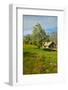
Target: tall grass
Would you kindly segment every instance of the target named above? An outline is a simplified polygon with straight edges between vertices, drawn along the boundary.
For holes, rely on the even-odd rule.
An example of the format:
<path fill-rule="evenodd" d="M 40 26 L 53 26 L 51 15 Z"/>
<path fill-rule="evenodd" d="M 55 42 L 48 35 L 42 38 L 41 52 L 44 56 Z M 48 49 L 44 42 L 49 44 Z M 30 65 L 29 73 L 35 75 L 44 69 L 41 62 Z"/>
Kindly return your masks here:
<path fill-rule="evenodd" d="M 57 51 L 55 50 L 43 49 L 45 50 L 41 49 L 40 49 L 33 45 L 24 45 L 23 52 L 24 55 L 23 60 L 23 74 L 27 75 L 28 74 L 43 74 L 46 73 L 44 74 L 51 73 L 57 73 Z"/>

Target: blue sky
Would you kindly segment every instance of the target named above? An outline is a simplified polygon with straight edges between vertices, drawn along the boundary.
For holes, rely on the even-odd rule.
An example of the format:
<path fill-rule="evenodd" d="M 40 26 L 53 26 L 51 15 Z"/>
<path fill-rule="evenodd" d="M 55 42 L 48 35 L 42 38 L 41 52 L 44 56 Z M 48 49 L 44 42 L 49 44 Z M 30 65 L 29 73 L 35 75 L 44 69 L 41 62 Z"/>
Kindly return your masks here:
<path fill-rule="evenodd" d="M 57 16 L 38 16 L 34 15 L 36 16 L 32 15 L 24 15 L 23 17 L 24 21 L 23 19 L 24 28 L 23 26 L 24 31 L 24 35 L 31 34 L 33 29 L 33 26 L 37 24 L 37 23 L 41 24 L 42 28 L 46 31 L 45 32 L 51 33 L 52 32 L 57 32 Z"/>

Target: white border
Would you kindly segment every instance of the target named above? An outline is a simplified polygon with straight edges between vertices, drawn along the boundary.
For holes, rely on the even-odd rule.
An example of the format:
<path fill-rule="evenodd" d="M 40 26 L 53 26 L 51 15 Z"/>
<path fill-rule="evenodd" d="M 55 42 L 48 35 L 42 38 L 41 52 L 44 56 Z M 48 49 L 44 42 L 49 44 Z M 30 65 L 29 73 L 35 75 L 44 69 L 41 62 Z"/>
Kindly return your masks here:
<path fill-rule="evenodd" d="M 11 85 L 15 85 L 16 83 L 16 6 L 12 5 L 9 5 L 9 84 Z"/>
<path fill-rule="evenodd" d="M 64 67 L 65 61 L 63 59 L 64 59 L 63 50 L 63 48 L 62 50 L 64 44 L 62 44 L 63 42 L 63 36 L 64 32 L 63 25 L 64 27 L 63 20 L 64 19 L 63 16 L 64 10 L 62 9 L 57 9 L 51 8 L 53 9 L 47 9 L 49 8 L 45 9 L 33 8 L 34 9 L 30 8 L 25 7 L 27 8 L 25 8 L 21 5 L 11 5 L 12 13 L 12 24 L 11 22 L 12 26 L 12 36 L 13 34 L 12 43 L 12 58 L 13 56 L 12 61 L 12 66 L 10 68 L 12 72 L 12 75 L 9 74 L 9 78 L 12 78 L 10 79 L 9 80 L 10 84 L 15 85 L 17 82 L 23 85 L 28 84 L 34 84 L 41 83 L 39 84 L 45 83 L 45 84 L 49 83 L 47 84 L 51 83 L 49 84 L 55 83 L 64 82 L 65 78 L 64 71 Z M 58 51 L 59 49 L 58 54 L 58 62 L 59 60 L 58 65 L 58 74 L 48 74 L 44 75 L 46 74 L 38 75 L 22 75 L 22 62 L 21 64 L 22 60 L 22 52 L 21 54 L 22 50 L 22 16 L 23 14 L 42 15 L 58 16 L 58 43 L 59 41 L 58 46 Z M 62 63 L 61 59 L 62 60 L 64 61 Z M 21 60 L 20 62 L 18 61 Z M 18 50 L 18 54 L 17 52 Z"/>

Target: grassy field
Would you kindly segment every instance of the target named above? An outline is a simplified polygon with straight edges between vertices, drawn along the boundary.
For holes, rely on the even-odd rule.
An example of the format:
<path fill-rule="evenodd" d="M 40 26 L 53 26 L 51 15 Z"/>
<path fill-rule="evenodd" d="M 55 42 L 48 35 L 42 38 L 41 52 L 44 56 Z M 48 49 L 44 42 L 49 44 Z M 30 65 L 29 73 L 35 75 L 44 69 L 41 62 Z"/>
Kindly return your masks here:
<path fill-rule="evenodd" d="M 33 45 L 24 45 L 23 55 L 24 53 L 23 62 L 23 73 L 24 75 L 33 74 L 44 74 L 53 73 L 57 73 L 57 51 L 56 50 L 46 49 L 41 49 L 40 47 L 40 49 Z"/>

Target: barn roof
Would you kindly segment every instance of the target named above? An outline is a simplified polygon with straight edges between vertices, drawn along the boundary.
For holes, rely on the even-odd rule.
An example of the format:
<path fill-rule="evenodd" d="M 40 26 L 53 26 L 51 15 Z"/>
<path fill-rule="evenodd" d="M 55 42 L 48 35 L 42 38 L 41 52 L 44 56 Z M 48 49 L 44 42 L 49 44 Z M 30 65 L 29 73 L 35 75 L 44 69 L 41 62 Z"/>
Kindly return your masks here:
<path fill-rule="evenodd" d="M 48 46 L 52 44 L 53 43 L 55 42 L 49 41 L 51 42 L 46 42 L 45 41 L 44 46 Z"/>

